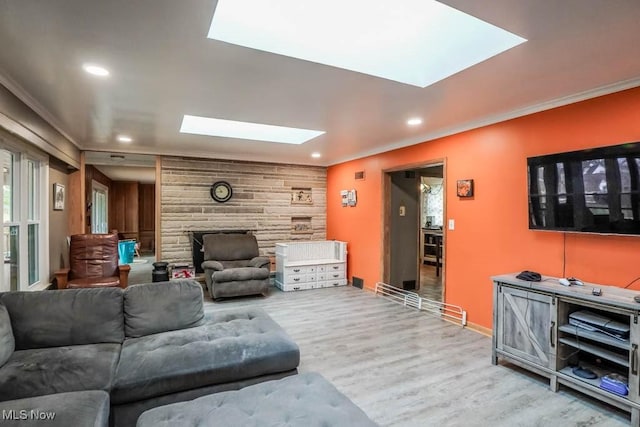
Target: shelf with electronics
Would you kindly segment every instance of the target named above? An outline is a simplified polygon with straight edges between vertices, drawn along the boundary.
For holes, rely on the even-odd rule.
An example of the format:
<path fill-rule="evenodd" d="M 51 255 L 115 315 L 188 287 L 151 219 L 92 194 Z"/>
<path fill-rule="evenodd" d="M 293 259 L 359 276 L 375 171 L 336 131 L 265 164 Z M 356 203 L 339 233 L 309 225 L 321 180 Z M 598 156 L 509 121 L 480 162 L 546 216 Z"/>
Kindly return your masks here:
<path fill-rule="evenodd" d="M 615 287 L 586 283 L 582 286 L 565 286 L 560 284 L 557 278 L 543 276 L 541 282 L 530 282 L 518 279 L 513 275 L 493 276 L 494 290 L 494 317 L 492 363 L 497 364 L 502 359 L 549 378 L 551 391 L 557 391 L 560 384 L 569 387 L 631 413 L 632 426 L 640 426 L 640 385 L 638 345 L 640 341 L 640 327 L 637 322 L 640 315 L 640 304 L 633 299 L 637 292 Z M 594 287 L 602 290 L 601 296 L 593 294 Z"/>

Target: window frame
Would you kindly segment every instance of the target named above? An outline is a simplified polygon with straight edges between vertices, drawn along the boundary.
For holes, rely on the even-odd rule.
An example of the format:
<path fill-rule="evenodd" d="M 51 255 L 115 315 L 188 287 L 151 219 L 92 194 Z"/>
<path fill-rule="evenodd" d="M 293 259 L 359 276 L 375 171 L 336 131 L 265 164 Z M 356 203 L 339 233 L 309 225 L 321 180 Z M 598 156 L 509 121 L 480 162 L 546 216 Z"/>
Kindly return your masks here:
<path fill-rule="evenodd" d="M 108 215 L 109 209 L 109 187 L 95 180 L 92 180 L 91 185 L 91 201 L 92 205 L 91 214 L 91 232 L 95 234 L 96 233 L 108 233 L 109 223 L 109 219 Z M 106 223 L 105 221 L 106 226 L 104 231 L 98 230 L 95 227 L 96 221 L 96 217 L 95 194 L 97 192 L 101 192 L 105 194 L 105 215 Z"/>
<path fill-rule="evenodd" d="M 18 246 L 18 285 L 17 290 L 24 291 L 41 290 L 50 286 L 49 255 L 49 202 L 50 198 L 49 179 L 49 167 L 48 156 L 32 148 L 28 144 L 0 131 L 0 149 L 10 152 L 14 155 L 13 188 L 14 195 L 13 206 L 13 221 L 4 222 L 4 210 L 0 215 L 3 227 L 9 225 L 17 225 L 19 230 Z M 36 259 L 38 280 L 32 284 L 29 283 L 29 258 L 28 235 L 29 224 L 38 224 L 37 254 Z M 36 178 L 35 182 L 36 196 L 34 209 L 35 214 L 33 219 L 29 219 L 29 172 L 28 168 L 29 162 L 35 163 Z M 8 285 L 4 283 L 4 268 L 9 268 L 7 264 L 3 264 L 0 280 L 0 289 L 9 289 Z M 4 239 L 0 239 L 0 250 L 4 255 L 5 249 Z M 0 188 L 0 197 L 4 197 L 4 188 Z M 4 184 L 3 179 L 0 179 L 0 183 Z"/>

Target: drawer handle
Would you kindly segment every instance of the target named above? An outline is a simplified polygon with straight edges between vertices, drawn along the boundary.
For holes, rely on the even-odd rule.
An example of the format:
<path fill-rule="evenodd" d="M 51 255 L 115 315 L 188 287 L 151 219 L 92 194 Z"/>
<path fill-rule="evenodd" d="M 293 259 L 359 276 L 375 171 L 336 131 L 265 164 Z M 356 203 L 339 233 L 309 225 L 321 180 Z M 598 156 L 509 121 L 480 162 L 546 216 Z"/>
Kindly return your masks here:
<path fill-rule="evenodd" d="M 339 266 L 333 266 L 332 268 L 335 270 L 339 269 Z"/>
<path fill-rule="evenodd" d="M 300 269 L 295 269 L 292 271 L 296 272 L 300 272 Z"/>
<path fill-rule="evenodd" d="M 339 274 L 334 274 L 333 276 L 334 278 L 338 278 L 339 276 Z"/>
<path fill-rule="evenodd" d="M 554 336 L 555 322 L 552 321 L 550 327 L 550 345 L 551 347 L 555 347 L 554 341 Z"/>
<path fill-rule="evenodd" d="M 300 278 L 294 278 L 293 280 L 297 282 L 298 281 L 300 281 Z"/>
<path fill-rule="evenodd" d="M 296 290 L 300 290 L 300 287 L 295 287 L 292 289 Z"/>
<path fill-rule="evenodd" d="M 631 355 L 631 365 L 632 373 L 633 375 L 637 375 L 638 371 L 637 352 L 638 346 L 635 344 L 633 344 L 633 347 Z"/>

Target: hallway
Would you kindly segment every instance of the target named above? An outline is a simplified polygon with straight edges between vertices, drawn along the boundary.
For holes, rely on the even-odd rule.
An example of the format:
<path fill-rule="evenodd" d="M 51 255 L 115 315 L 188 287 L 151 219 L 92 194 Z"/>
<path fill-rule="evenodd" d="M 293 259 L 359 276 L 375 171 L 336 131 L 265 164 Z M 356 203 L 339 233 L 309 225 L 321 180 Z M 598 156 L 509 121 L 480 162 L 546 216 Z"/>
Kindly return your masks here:
<path fill-rule="evenodd" d="M 422 264 L 420 268 L 420 289 L 416 291 L 421 297 L 442 302 L 443 298 L 442 291 L 443 291 L 442 282 L 442 270 L 440 271 L 440 275 L 436 277 L 436 269 L 434 265 L 428 265 Z"/>

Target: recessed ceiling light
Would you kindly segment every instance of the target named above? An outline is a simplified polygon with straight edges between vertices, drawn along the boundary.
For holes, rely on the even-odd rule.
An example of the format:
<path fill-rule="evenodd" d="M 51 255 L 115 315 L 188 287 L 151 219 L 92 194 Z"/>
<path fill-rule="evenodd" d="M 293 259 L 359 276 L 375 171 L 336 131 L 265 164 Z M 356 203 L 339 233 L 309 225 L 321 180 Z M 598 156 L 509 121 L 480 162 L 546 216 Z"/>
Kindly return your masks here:
<path fill-rule="evenodd" d="M 124 135 L 119 135 L 117 138 L 117 139 L 119 142 L 128 143 L 132 142 L 133 140 L 130 136 Z"/>
<path fill-rule="evenodd" d="M 218 0 L 207 38 L 380 77 L 420 87 L 425 87 L 525 42 L 525 39 L 493 25 L 434 0 L 406 0 L 394 3 L 391 9 L 387 0 L 313 0 L 301 2 L 297 0 Z"/>
<path fill-rule="evenodd" d="M 234 138 L 282 143 L 293 144 L 301 144 L 326 132 L 321 131 L 261 124 L 220 119 L 187 115 L 184 115 L 180 131 L 182 133 L 186 133 L 202 135 Z"/>
<path fill-rule="evenodd" d="M 105 68 L 99 65 L 86 63 L 87 64 L 83 64 L 83 69 L 88 73 L 97 76 L 101 77 L 105 77 L 109 76 L 110 72 Z"/>
<path fill-rule="evenodd" d="M 317 152 L 315 152 L 311 154 L 311 157 L 314 158 L 320 158 L 321 156 L 321 154 Z"/>
<path fill-rule="evenodd" d="M 408 120 L 407 119 L 407 124 L 411 126 L 416 126 L 422 124 L 422 119 L 420 118 L 412 118 Z"/>

